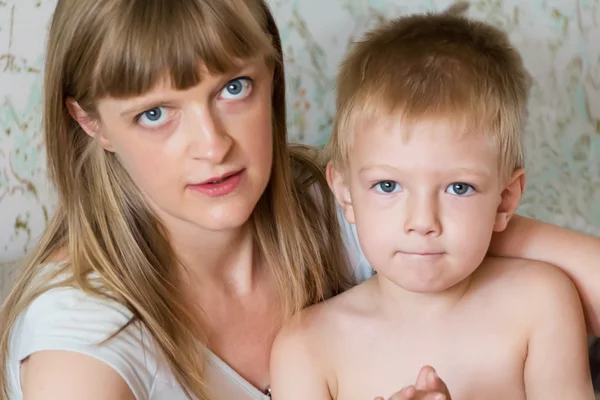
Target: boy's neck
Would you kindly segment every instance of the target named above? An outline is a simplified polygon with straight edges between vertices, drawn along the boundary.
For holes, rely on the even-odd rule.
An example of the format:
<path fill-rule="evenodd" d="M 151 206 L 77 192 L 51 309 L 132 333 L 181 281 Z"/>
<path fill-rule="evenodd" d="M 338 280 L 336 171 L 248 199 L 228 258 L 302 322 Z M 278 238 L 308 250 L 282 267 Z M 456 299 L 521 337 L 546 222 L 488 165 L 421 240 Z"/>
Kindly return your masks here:
<path fill-rule="evenodd" d="M 439 292 L 421 293 L 408 291 L 395 283 L 378 274 L 374 277 L 376 288 L 379 294 L 378 298 L 379 306 L 385 315 L 393 319 L 398 318 L 405 321 L 408 317 L 411 321 L 420 320 L 438 319 L 459 306 L 469 291 L 473 276 L 471 275 L 455 285 L 443 291 Z"/>

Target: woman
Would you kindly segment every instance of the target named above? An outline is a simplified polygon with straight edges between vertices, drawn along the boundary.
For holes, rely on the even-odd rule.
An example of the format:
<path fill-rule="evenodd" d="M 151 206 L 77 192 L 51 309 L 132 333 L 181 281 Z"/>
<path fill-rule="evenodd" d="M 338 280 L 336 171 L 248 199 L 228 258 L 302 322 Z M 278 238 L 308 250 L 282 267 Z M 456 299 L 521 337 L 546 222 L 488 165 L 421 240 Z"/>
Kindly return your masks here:
<path fill-rule="evenodd" d="M 269 379 L 268 363 L 272 340 L 283 320 L 303 307 L 340 292 L 353 283 L 347 259 L 358 279 L 368 274 L 349 226 L 340 231 L 336 213 L 319 165 L 305 149 L 288 147 L 286 142 L 284 81 L 280 40 L 273 18 L 263 0 L 59 0 L 51 25 L 45 69 L 44 123 L 49 169 L 60 198 L 56 213 L 25 267 L 3 309 L 0 342 L 0 388 L 3 397 L 37 399 L 177 399 L 193 396 L 199 399 L 267 399 Z M 587 240 L 582 246 L 593 249 L 594 240 L 522 219 L 514 222 L 514 229 L 496 242 L 498 254 L 537 258 L 551 257 L 556 235 L 568 241 Z M 581 258 L 563 266 L 579 284 L 591 312 L 600 301 L 589 283 L 595 272 L 585 270 L 594 262 Z"/>

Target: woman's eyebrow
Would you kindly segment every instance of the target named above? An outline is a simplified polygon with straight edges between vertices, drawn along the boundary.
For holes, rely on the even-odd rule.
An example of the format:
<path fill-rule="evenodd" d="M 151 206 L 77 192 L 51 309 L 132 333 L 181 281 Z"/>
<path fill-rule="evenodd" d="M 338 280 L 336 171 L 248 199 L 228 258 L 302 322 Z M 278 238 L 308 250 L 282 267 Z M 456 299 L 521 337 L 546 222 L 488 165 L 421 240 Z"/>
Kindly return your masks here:
<path fill-rule="evenodd" d="M 162 91 L 160 97 L 156 94 L 150 93 L 143 95 L 138 99 L 129 101 L 131 105 L 128 104 L 126 109 L 120 112 L 121 116 L 126 117 L 139 114 L 139 113 L 157 106 L 158 105 L 167 105 L 175 103 L 175 100 L 169 99 L 169 95 Z M 222 74 L 212 75 L 206 81 L 214 81 L 216 85 L 223 85 L 232 79 L 240 75 L 256 73 L 260 70 L 262 59 L 258 58 L 246 60 L 241 60 L 236 66 Z M 154 89 L 158 91 L 159 89 Z"/>

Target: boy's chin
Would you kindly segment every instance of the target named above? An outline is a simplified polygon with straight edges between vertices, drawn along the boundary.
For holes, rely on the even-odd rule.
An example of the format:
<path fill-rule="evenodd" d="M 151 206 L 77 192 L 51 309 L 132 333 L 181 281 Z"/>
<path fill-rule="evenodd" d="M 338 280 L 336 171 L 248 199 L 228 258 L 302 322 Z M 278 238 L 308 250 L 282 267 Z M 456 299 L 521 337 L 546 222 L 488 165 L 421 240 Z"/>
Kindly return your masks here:
<path fill-rule="evenodd" d="M 395 284 L 398 288 L 412 293 L 428 295 L 442 294 L 451 290 L 460 284 L 462 280 L 449 278 L 444 276 L 406 276 L 409 274 L 401 274 L 404 276 L 392 276 L 379 272 L 377 273 L 386 277 L 385 278 Z"/>

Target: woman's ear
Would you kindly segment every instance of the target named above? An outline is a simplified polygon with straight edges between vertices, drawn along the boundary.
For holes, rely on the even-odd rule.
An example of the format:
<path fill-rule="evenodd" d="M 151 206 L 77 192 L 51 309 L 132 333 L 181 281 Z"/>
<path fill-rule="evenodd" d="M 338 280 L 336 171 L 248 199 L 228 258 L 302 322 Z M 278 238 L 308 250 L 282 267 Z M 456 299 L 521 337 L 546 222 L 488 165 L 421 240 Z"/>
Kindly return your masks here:
<path fill-rule="evenodd" d="M 336 199 L 336 200 L 343 210 L 344 216 L 348 223 L 355 224 L 355 219 L 350 190 L 346 179 L 346 175 L 342 173 L 329 161 L 326 168 L 326 179 Z"/>
<path fill-rule="evenodd" d="M 103 148 L 108 151 L 113 151 L 112 145 L 108 139 L 103 135 L 100 129 L 100 124 L 97 118 L 90 116 L 73 98 L 67 98 L 66 105 L 70 115 L 89 136 L 99 140 Z"/>
<path fill-rule="evenodd" d="M 513 173 L 501 195 L 501 201 L 498 207 L 495 221 L 494 230 L 498 232 L 503 231 L 506 227 L 512 216 L 515 212 L 521 199 L 525 186 L 525 172 L 522 168 L 517 170 Z"/>

